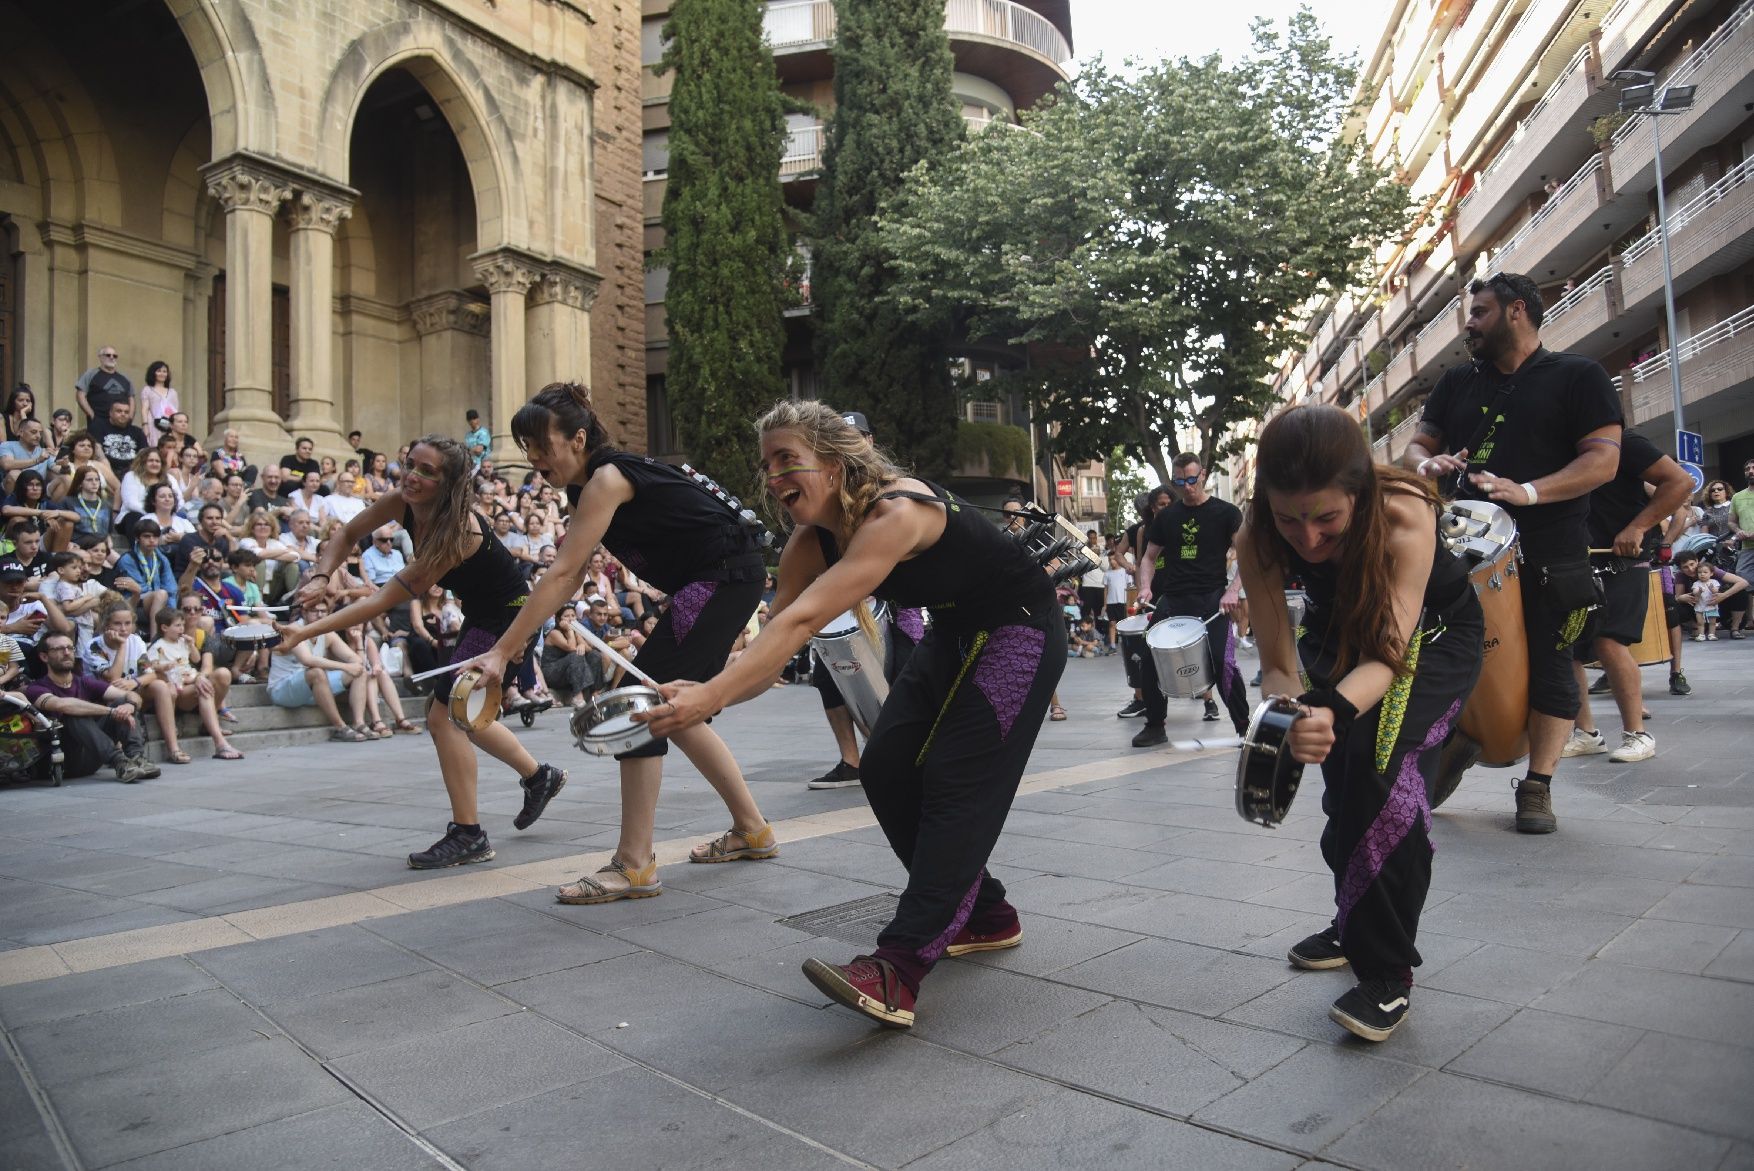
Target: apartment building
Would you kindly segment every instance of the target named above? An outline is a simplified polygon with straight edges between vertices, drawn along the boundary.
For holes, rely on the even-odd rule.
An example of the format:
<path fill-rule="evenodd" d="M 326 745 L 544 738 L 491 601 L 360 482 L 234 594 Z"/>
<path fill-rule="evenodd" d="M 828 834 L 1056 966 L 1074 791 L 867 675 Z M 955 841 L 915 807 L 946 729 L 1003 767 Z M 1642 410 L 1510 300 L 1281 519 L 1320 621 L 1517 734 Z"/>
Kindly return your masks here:
<path fill-rule="evenodd" d="M 1072 54 L 1069 0 L 945 0 L 945 24 L 955 60 L 954 93 L 972 134 L 1000 125 L 1016 128 L 1018 109 L 1028 109 L 1067 77 Z M 956 491 L 975 499 L 999 499 L 1032 483 L 1037 500 L 1057 499 L 1066 514 L 1095 520 L 1107 512 L 1102 465 L 1031 467 L 1044 439 L 1019 396 L 1003 391 L 1004 372 L 1021 367 L 1029 357 L 1022 348 L 970 341 L 959 348 L 952 373 L 965 394 L 963 457 L 951 482 Z M 824 119 L 832 112 L 836 15 L 833 0 L 773 0 L 765 5 L 764 26 L 784 92 L 820 112 L 789 115 L 790 135 L 779 169 L 788 207 L 803 212 L 813 205 L 825 144 Z M 667 174 L 670 76 L 654 72 L 663 52 L 662 31 L 672 0 L 643 0 L 644 206 L 645 241 L 648 254 L 662 246 L 661 211 Z M 647 415 L 653 453 L 673 452 L 677 446 L 664 387 L 669 343 L 663 304 L 669 273 L 659 269 L 648 274 L 646 291 Z M 788 312 L 785 377 L 793 395 L 834 400 L 833 388 L 819 385 L 812 357 L 813 325 L 806 244 L 797 245 L 805 259 L 800 306 Z M 1056 496 L 1070 480 L 1072 495 Z"/>
<path fill-rule="evenodd" d="M 1393 0 L 1389 21 L 1369 54 L 1360 93 L 1369 101 L 1354 127 L 1377 160 L 1393 160 L 1410 183 L 1420 216 L 1407 238 L 1382 243 L 1368 292 L 1340 297 L 1314 313 L 1307 349 L 1286 359 L 1277 378 L 1282 398 L 1347 406 L 1368 424 L 1378 460 L 1397 459 L 1414 432 L 1424 399 L 1444 369 L 1464 360 L 1465 283 L 1495 270 L 1524 272 L 1540 283 L 1546 304 L 1545 345 L 1595 357 L 1619 383 L 1626 420 L 1673 454 L 1674 420 L 1656 207 L 1652 118 L 1620 116 L 1618 69 L 1652 70 L 1658 85 L 1695 85 L 1693 108 L 1660 119 L 1684 418 L 1706 441 L 1705 475 L 1738 481 L 1741 463 L 1754 455 L 1754 98 L 1754 0 Z"/>

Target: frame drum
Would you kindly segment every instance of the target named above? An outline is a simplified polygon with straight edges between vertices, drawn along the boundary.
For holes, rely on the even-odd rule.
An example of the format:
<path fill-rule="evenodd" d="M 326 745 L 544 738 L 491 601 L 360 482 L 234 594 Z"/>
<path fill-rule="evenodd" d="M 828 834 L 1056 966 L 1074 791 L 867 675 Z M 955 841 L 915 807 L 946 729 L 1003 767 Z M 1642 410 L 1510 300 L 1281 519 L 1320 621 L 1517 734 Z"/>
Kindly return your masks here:
<path fill-rule="evenodd" d="M 459 672 L 452 685 L 449 707 L 450 718 L 453 724 L 466 732 L 481 732 L 498 720 L 502 698 L 502 686 L 499 680 L 486 680 L 479 668 L 472 667 Z"/>
<path fill-rule="evenodd" d="M 241 650 L 276 647 L 281 642 L 280 637 L 273 624 L 265 622 L 244 622 L 226 628 L 220 633 L 224 639 Z"/>
<path fill-rule="evenodd" d="M 586 753 L 599 756 L 613 756 L 632 751 L 651 742 L 653 737 L 647 725 L 632 718 L 635 713 L 645 713 L 663 704 L 662 698 L 656 690 L 644 685 L 631 685 L 602 693 L 575 711 L 570 724 L 576 746 Z"/>
<path fill-rule="evenodd" d="M 1206 626 L 1198 617 L 1176 616 L 1159 622 L 1149 628 L 1146 639 L 1157 673 L 1159 688 L 1166 697 L 1192 699 L 1213 685 L 1207 650 Z"/>
<path fill-rule="evenodd" d="M 1123 659 L 1123 664 L 1128 685 L 1136 689 L 1143 686 L 1141 667 L 1149 651 L 1146 635 L 1150 624 L 1148 615 L 1140 614 L 1131 616 L 1117 622 L 1115 627 Z"/>

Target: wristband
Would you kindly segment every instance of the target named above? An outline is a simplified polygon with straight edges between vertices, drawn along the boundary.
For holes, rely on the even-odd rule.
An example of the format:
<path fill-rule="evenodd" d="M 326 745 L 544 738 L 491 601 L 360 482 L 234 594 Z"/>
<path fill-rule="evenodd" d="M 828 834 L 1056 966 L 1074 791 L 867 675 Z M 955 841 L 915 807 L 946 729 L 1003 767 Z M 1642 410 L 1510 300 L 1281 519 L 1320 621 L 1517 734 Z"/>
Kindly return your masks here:
<path fill-rule="evenodd" d="M 1428 465 L 1433 457 L 1428 457 L 1419 461 L 1415 468 L 1416 473 L 1422 477 L 1429 477 Z"/>
<path fill-rule="evenodd" d="M 320 577 L 326 580 L 331 578 L 331 573 L 319 571 L 319 572 L 308 574 L 305 580 L 308 582 Z"/>
<path fill-rule="evenodd" d="M 1297 697 L 1297 702 L 1305 706 L 1329 708 L 1334 714 L 1334 722 L 1337 728 L 1344 728 L 1359 716 L 1358 709 L 1335 688 L 1311 689 Z"/>
<path fill-rule="evenodd" d="M 1519 485 L 1527 495 L 1528 498 L 1527 505 L 1533 505 L 1539 502 L 1538 494 L 1532 482 L 1526 482 Z"/>

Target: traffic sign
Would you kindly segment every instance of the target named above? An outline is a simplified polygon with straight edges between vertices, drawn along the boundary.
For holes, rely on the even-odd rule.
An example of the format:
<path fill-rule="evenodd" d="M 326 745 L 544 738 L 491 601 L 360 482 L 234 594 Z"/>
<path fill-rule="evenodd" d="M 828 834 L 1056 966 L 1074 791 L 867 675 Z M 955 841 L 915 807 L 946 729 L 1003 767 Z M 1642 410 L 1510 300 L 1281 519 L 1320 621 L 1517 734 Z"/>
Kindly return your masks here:
<path fill-rule="evenodd" d="M 1677 429 L 1676 434 L 1677 461 L 1684 464 L 1704 465 L 1703 436 L 1698 433 Z"/>
<path fill-rule="evenodd" d="M 1060 479 L 1056 481 L 1056 495 L 1059 497 L 1070 497 L 1074 495 L 1074 481 L 1070 479 Z"/>
<path fill-rule="evenodd" d="M 1701 466 L 1695 462 L 1683 460 L 1678 462 L 1681 468 L 1688 474 L 1692 481 L 1694 494 L 1696 495 L 1704 490 L 1706 480 Z"/>

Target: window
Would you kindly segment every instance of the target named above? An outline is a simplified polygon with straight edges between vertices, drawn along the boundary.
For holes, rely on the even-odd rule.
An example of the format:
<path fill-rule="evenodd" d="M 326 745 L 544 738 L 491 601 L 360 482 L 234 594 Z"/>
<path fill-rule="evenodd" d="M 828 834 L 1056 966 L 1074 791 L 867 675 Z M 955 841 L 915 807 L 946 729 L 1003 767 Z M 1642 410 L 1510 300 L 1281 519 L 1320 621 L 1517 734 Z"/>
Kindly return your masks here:
<path fill-rule="evenodd" d="M 969 421 L 976 422 L 997 423 L 1001 422 L 1001 407 L 998 402 L 988 401 L 969 402 L 967 416 Z"/>
<path fill-rule="evenodd" d="M 1101 477 L 1086 475 L 1080 477 L 1080 495 L 1086 497 L 1095 497 L 1104 495 L 1104 483 Z"/>
<path fill-rule="evenodd" d="M 668 268 L 659 268 L 645 272 L 644 279 L 645 303 L 649 305 L 663 302 L 667 296 L 667 287 L 670 274 Z"/>
<path fill-rule="evenodd" d="M 668 402 L 665 377 L 661 375 L 650 375 L 646 381 L 647 453 L 654 456 L 673 454 L 677 448 L 670 408 Z"/>
<path fill-rule="evenodd" d="M 641 66 L 652 66 L 658 64 L 662 59 L 667 42 L 662 39 L 662 30 L 665 23 L 664 19 L 644 21 L 641 28 Z"/>
<path fill-rule="evenodd" d="M 654 130 L 646 132 L 643 141 L 643 169 L 648 177 L 666 174 L 668 167 L 668 130 Z"/>

